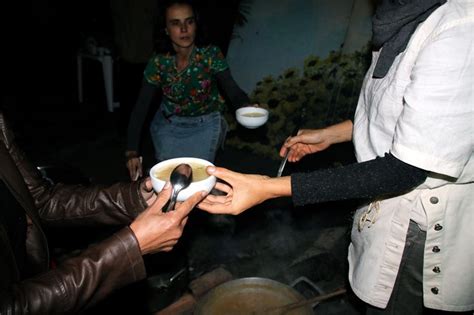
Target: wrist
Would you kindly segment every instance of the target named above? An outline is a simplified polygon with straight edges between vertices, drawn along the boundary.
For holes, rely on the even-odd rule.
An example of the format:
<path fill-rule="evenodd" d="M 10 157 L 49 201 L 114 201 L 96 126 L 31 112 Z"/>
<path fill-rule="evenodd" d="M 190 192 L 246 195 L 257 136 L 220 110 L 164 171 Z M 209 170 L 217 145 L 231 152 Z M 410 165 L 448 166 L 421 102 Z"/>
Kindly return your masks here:
<path fill-rule="evenodd" d="M 285 176 L 283 177 L 277 177 L 268 179 L 266 183 L 262 184 L 262 187 L 265 187 L 266 192 L 265 193 L 266 200 L 280 197 L 284 197 L 291 196 L 291 177 L 289 176 Z"/>
<path fill-rule="evenodd" d="M 321 133 L 321 137 L 328 146 L 328 147 L 339 142 L 338 136 L 334 129 L 332 127 L 327 127 L 322 129 Z"/>
<path fill-rule="evenodd" d="M 131 223 L 129 227 L 132 231 L 137 241 L 141 254 L 144 255 L 148 253 L 148 250 L 144 244 L 145 243 L 143 239 L 143 237 L 140 232 L 140 228 L 136 225 L 138 225 L 135 221 Z"/>
<path fill-rule="evenodd" d="M 352 138 L 352 123 L 349 119 L 345 121 L 322 129 L 323 137 L 330 145 L 350 141 Z"/>

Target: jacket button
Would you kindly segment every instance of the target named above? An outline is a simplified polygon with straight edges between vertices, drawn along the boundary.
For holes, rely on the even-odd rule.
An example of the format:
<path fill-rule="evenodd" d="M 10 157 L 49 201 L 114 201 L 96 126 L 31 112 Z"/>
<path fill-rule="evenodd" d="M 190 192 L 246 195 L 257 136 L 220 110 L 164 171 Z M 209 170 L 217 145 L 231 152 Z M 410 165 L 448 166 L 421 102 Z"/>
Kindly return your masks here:
<path fill-rule="evenodd" d="M 433 287 L 432 289 L 431 287 L 431 292 L 436 295 L 439 293 L 439 289 L 437 287 Z"/>
<path fill-rule="evenodd" d="M 440 252 L 440 248 L 438 246 L 434 246 L 432 250 L 435 254 L 436 253 Z"/>
<path fill-rule="evenodd" d="M 436 224 L 434 227 L 435 231 L 439 231 L 443 229 L 443 228 L 440 224 Z"/>
<path fill-rule="evenodd" d="M 440 200 L 436 197 L 432 197 L 431 196 L 430 201 L 432 204 L 437 204 L 439 201 Z"/>
<path fill-rule="evenodd" d="M 437 266 L 436 265 L 433 269 L 433 272 L 436 273 L 440 273 L 441 272 L 439 267 Z"/>

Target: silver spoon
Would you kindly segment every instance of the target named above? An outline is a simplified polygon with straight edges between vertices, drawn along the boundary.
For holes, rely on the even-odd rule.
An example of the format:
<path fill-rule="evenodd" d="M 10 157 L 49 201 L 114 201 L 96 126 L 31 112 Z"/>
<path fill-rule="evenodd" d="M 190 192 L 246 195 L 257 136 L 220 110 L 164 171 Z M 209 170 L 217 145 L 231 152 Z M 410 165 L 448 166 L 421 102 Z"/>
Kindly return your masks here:
<path fill-rule="evenodd" d="M 168 206 L 164 212 L 170 211 L 174 209 L 179 192 L 189 186 L 192 181 L 192 169 L 190 165 L 183 163 L 175 167 L 170 176 L 170 183 L 172 187 L 172 194 Z"/>
<path fill-rule="evenodd" d="M 281 162 L 277 173 L 277 177 L 281 177 L 285 166 L 288 159 L 290 150 L 288 148 L 288 150 L 285 156 Z"/>
<path fill-rule="evenodd" d="M 295 126 L 291 134 L 291 136 L 295 136 L 299 133 L 298 132 L 303 120 L 304 120 L 306 114 L 306 110 L 307 109 L 303 108 L 301 114 L 298 119 L 298 122 Z M 281 162 L 277 173 L 277 177 L 281 177 L 286 164 L 288 159 L 290 150 L 288 149 L 285 156 Z"/>

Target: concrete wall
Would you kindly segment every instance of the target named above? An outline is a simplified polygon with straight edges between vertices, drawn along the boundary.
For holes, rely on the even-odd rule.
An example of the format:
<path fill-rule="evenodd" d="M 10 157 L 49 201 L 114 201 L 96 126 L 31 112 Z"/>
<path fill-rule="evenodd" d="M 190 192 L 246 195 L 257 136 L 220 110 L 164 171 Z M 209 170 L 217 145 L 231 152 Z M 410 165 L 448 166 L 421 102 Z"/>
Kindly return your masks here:
<path fill-rule="evenodd" d="M 227 58 L 234 77 L 240 86 L 248 93 L 254 90 L 256 83 L 268 75 L 278 76 L 286 69 L 292 67 L 302 67 L 304 59 L 311 55 L 319 56 L 324 58 L 328 53 L 342 48 L 347 52 L 358 50 L 370 40 L 372 7 L 370 0 L 249 0 L 242 3 L 249 5 L 250 11 L 247 16 L 248 22 L 242 27 L 235 27 L 234 36 L 230 43 Z"/>

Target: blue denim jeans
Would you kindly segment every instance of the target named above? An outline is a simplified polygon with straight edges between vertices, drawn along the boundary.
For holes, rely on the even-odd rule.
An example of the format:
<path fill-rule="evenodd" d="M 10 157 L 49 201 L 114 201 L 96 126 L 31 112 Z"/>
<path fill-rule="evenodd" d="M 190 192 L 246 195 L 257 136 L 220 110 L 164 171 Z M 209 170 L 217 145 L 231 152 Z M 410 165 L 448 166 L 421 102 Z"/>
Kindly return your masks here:
<path fill-rule="evenodd" d="M 173 116 L 166 118 L 160 109 L 158 110 L 154 117 L 150 127 L 151 136 L 155 150 L 155 155 L 158 161 L 179 157 L 192 157 L 201 158 L 213 162 L 219 146 L 223 144 L 227 130 L 227 123 L 221 114 L 217 112 L 195 117 L 187 117 Z"/>

